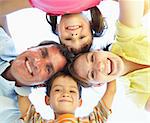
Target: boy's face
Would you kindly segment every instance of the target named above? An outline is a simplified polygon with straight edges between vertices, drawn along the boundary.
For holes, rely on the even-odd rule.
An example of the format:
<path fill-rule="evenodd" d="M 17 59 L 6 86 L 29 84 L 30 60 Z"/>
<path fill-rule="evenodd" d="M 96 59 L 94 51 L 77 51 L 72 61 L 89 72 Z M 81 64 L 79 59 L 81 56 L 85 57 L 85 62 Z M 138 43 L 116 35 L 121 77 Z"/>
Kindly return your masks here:
<path fill-rule="evenodd" d="M 53 82 L 52 87 L 50 93 L 50 97 L 46 96 L 45 98 L 46 104 L 50 105 L 51 107 L 54 111 L 56 115 L 59 114 L 59 115 L 69 113 L 74 114 L 75 111 L 77 107 L 79 107 L 81 104 L 81 99 L 79 99 L 79 93 L 76 81 L 74 81 L 71 77 L 67 76 L 60 76 L 56 78 Z"/>

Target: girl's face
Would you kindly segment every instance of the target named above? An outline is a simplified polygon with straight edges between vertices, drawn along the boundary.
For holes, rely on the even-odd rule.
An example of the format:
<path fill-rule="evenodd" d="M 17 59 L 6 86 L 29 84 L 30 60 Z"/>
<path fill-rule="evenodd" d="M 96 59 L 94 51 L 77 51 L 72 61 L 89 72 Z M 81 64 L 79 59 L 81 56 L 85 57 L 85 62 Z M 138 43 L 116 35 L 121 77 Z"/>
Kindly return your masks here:
<path fill-rule="evenodd" d="M 84 47 L 88 44 L 91 44 L 92 40 L 92 36 L 90 26 L 90 24 L 87 18 L 86 18 L 81 14 L 68 14 L 70 15 L 66 15 L 62 16 L 60 23 L 58 26 L 59 38 L 60 36 L 61 43 L 65 45 L 68 49 L 77 53 L 78 53 L 82 50 L 80 49 Z"/>
<path fill-rule="evenodd" d="M 73 67 L 74 70 L 77 75 L 78 76 L 83 79 L 92 84 L 95 85 L 102 83 L 109 82 L 115 79 L 119 76 L 123 74 L 122 73 L 124 69 L 124 65 L 122 59 L 118 56 L 110 52 L 102 51 L 94 51 L 92 52 L 86 53 L 78 57 L 75 61 Z"/>

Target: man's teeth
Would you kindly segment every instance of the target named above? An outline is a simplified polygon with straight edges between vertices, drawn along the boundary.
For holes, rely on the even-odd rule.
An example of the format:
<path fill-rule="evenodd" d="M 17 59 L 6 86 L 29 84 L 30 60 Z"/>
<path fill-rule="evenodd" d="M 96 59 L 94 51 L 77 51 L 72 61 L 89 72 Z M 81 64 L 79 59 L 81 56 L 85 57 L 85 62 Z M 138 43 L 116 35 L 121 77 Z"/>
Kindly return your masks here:
<path fill-rule="evenodd" d="M 33 74 L 32 70 L 28 61 L 26 61 L 26 66 L 30 74 Z"/>

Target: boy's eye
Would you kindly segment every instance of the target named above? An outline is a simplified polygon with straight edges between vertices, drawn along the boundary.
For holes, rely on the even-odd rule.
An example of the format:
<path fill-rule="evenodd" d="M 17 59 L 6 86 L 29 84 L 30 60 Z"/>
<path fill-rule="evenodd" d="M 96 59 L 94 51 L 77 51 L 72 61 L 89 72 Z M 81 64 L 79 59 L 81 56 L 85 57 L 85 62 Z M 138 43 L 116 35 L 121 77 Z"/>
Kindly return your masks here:
<path fill-rule="evenodd" d="M 62 90 L 58 89 L 55 89 L 55 92 L 60 92 Z"/>
<path fill-rule="evenodd" d="M 70 90 L 70 93 L 76 93 L 76 91 L 72 90 Z"/>

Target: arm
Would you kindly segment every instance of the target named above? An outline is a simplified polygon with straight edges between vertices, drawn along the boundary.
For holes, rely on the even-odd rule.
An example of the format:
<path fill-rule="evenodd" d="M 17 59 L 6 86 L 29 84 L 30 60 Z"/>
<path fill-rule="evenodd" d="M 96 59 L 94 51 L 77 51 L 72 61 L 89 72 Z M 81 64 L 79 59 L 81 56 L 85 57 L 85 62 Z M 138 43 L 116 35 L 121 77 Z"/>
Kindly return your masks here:
<path fill-rule="evenodd" d="M 115 80 L 108 83 L 107 84 L 106 92 L 105 92 L 103 97 L 102 98 L 102 99 L 107 107 L 108 108 L 110 109 L 111 108 L 114 96 L 116 93 L 116 81 Z"/>
<path fill-rule="evenodd" d="M 28 96 L 22 96 L 18 95 L 18 103 L 19 109 L 21 113 L 21 117 L 24 117 L 28 111 L 31 104 L 30 100 L 29 100 Z"/>
<path fill-rule="evenodd" d="M 144 11 L 143 15 L 147 14 L 150 10 L 150 0 L 144 0 Z M 119 1 L 117 0 L 112 0 L 117 2 Z"/>
<path fill-rule="evenodd" d="M 6 16 L 0 16 L 0 27 L 2 27 L 9 36 L 11 36 L 8 28 Z"/>
<path fill-rule="evenodd" d="M 149 112 L 150 112 L 150 96 L 145 106 L 145 109 Z"/>
<path fill-rule="evenodd" d="M 141 20 L 143 16 L 144 8 L 144 0 L 138 0 L 134 1 L 126 0 L 119 0 L 120 12 L 119 21 L 123 24 L 130 27 L 136 27 L 140 25 L 141 24 Z"/>
<path fill-rule="evenodd" d="M 32 6 L 30 5 L 28 0 L 0 0 L 0 16 L 8 14 L 17 10 L 19 10 L 25 8 L 29 8 Z"/>

